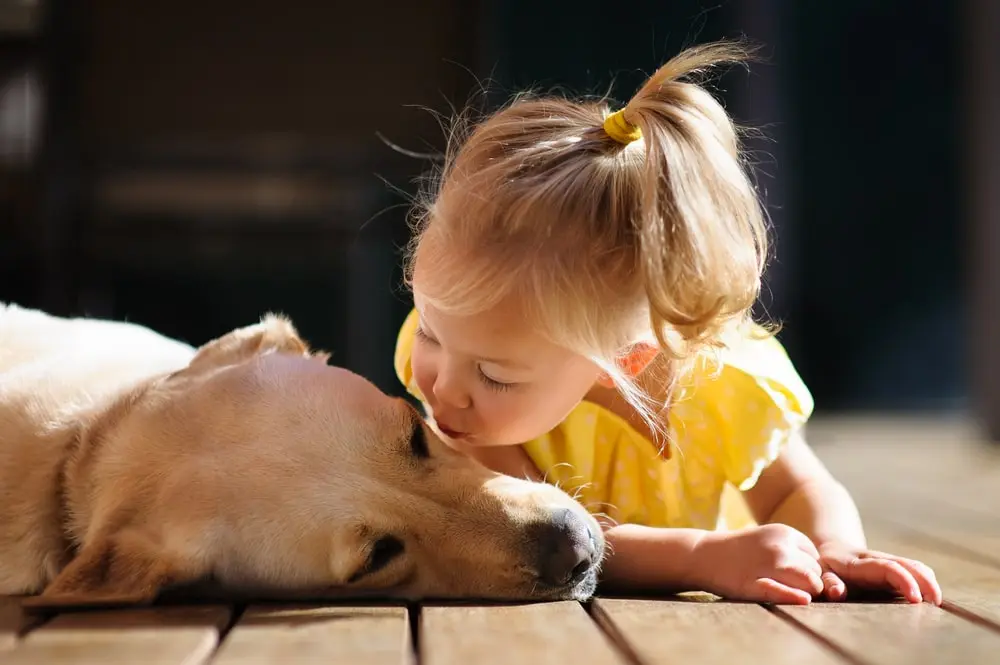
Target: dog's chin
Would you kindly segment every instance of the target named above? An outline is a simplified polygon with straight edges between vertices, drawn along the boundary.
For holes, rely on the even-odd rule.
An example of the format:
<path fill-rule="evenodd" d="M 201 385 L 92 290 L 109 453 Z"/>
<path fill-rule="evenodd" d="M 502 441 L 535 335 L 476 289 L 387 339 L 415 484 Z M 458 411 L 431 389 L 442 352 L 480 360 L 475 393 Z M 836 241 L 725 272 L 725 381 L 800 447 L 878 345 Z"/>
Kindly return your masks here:
<path fill-rule="evenodd" d="M 598 579 L 597 572 L 593 571 L 585 576 L 573 585 L 560 589 L 557 595 L 557 600 L 570 600 L 582 602 L 590 600 L 596 592 L 598 587 Z"/>
<path fill-rule="evenodd" d="M 598 585 L 598 579 L 597 572 L 595 571 L 586 576 L 572 588 L 570 594 L 572 600 L 583 602 L 591 599 L 597 591 Z"/>
<path fill-rule="evenodd" d="M 530 597 L 525 600 L 550 601 L 572 601 L 585 602 L 591 599 L 597 591 L 598 585 L 598 576 L 597 571 L 592 571 L 576 582 L 571 585 L 556 587 L 541 588 L 536 584 Z"/>

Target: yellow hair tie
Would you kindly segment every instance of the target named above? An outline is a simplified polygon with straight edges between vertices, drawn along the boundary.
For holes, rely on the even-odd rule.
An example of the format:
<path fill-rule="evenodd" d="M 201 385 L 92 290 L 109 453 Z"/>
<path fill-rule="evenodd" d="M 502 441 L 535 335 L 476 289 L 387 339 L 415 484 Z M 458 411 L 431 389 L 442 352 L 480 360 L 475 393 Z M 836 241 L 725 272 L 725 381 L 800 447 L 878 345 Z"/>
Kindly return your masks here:
<path fill-rule="evenodd" d="M 642 134 L 641 129 L 637 126 L 630 123 L 624 118 L 624 108 L 609 115 L 605 120 L 603 126 L 604 130 L 611 138 L 620 143 L 626 145 L 641 138 Z"/>

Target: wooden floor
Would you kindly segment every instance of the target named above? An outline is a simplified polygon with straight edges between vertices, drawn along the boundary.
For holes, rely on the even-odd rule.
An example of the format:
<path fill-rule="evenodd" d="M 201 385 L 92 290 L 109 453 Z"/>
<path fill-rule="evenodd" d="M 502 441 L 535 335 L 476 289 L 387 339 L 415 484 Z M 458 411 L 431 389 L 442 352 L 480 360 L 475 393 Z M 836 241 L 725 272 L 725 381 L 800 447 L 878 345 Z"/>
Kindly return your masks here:
<path fill-rule="evenodd" d="M 574 603 L 484 606 L 195 607 L 165 606 L 142 610 L 69 613 L 43 619 L 23 614 L 15 599 L 0 599 L 0 664 L 129 663 L 176 665 L 250 663 L 477 664 L 542 663 L 599 664 L 735 663 L 854 664 L 925 663 L 1000 664 L 1000 446 L 979 445 L 972 431 L 961 423 L 936 421 L 839 420 L 815 423 L 809 435 L 819 453 L 856 496 L 866 520 L 872 546 L 921 559 L 935 568 L 947 599 L 944 607 L 914 606 L 889 601 L 785 607 L 730 603 L 699 596 L 669 599 L 600 598 L 586 606 Z"/>

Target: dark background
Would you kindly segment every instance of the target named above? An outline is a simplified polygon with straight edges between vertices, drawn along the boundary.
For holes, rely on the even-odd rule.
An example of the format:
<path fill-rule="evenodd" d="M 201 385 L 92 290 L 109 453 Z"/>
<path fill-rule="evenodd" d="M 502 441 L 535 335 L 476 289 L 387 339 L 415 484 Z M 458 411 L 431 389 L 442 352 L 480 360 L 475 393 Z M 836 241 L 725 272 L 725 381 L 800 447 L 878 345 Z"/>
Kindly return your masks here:
<path fill-rule="evenodd" d="M 445 113 L 472 100 L 488 108 L 524 87 L 557 87 L 573 93 L 603 93 L 624 101 L 657 66 L 685 45 L 744 35 L 761 43 L 766 62 L 725 75 L 719 92 L 737 119 L 767 132 L 751 145 L 777 236 L 777 260 L 768 275 L 767 311 L 785 324 L 781 337 L 815 395 L 819 412 L 850 410 L 970 412 L 987 420 L 996 419 L 997 331 L 997 204 L 998 103 L 1000 3 L 902 0 L 653 2 L 424 0 L 420 2 L 105 0 L 78 2 L 0 1 L 0 299 L 64 314 L 112 317 L 142 323 L 195 344 L 255 320 L 267 309 L 288 313 L 311 343 L 334 352 L 333 361 L 362 373 L 388 392 L 402 394 L 392 371 L 392 344 L 410 301 L 400 285 L 400 248 L 407 239 L 407 198 L 428 163 L 389 148 L 387 142 L 425 153 L 442 149 L 444 136 L 429 109 Z"/>

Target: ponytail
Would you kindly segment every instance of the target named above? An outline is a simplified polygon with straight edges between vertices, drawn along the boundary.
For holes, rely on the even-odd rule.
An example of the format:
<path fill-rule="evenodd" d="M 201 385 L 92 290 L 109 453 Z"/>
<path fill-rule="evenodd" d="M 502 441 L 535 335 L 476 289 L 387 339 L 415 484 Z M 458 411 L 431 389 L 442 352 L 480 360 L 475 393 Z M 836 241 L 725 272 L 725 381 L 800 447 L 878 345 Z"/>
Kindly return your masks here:
<path fill-rule="evenodd" d="M 712 341 L 728 321 L 746 315 L 758 297 L 768 249 L 765 219 L 753 184 L 744 169 L 736 128 L 721 105 L 703 87 L 686 79 L 724 63 L 739 63 L 748 59 L 748 51 L 735 44 L 725 42 L 694 47 L 673 58 L 653 74 L 623 109 L 605 119 L 605 132 L 627 150 L 637 149 L 629 144 L 641 137 L 645 152 L 640 200 L 635 219 L 639 268 L 648 303 L 651 328 L 662 348 L 676 357 L 684 353 L 667 339 L 667 330 L 678 331 L 686 347 Z"/>

